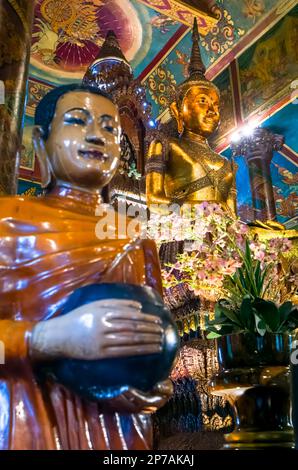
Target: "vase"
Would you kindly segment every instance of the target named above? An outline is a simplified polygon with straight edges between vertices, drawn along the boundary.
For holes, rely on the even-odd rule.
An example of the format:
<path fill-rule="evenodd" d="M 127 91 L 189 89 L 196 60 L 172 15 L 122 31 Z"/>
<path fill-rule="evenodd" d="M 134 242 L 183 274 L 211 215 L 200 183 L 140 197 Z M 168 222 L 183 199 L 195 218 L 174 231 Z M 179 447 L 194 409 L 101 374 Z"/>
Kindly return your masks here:
<path fill-rule="evenodd" d="M 219 371 L 213 378 L 211 382 L 212 394 L 226 397 L 233 408 L 235 421 L 234 432 L 225 435 L 225 442 L 224 449 L 265 449 L 269 447 L 280 448 L 294 448 L 294 433 L 291 414 L 290 367 L 291 336 L 280 334 L 266 334 L 262 337 L 258 335 L 249 333 L 224 336 L 217 339 L 217 351 L 219 366 Z"/>

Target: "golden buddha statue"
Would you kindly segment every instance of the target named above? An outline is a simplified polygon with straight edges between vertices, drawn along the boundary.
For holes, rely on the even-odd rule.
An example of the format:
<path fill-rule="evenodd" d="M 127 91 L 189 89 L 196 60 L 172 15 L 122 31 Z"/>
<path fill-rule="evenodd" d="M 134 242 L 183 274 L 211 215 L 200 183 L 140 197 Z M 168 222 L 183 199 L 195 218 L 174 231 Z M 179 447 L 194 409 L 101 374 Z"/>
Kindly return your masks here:
<path fill-rule="evenodd" d="M 205 67 L 202 61 L 200 50 L 198 27 L 195 19 L 193 31 L 193 43 L 189 69 L 189 78 L 176 88 L 176 98 L 170 106 L 171 112 L 177 123 L 179 137 L 173 137 L 161 136 L 152 142 L 148 152 L 146 168 L 146 192 L 147 204 L 151 211 L 162 212 L 170 212 L 169 205 L 176 203 L 182 205 L 186 203 L 192 205 L 204 202 L 217 203 L 232 216 L 237 216 L 236 165 L 233 160 L 229 160 L 213 151 L 210 147 L 207 140 L 216 130 L 220 121 L 220 114 L 219 107 L 220 93 L 217 87 L 210 81 L 205 78 Z M 284 256 L 291 261 L 296 259 L 298 254 L 298 239 L 296 230 L 286 230 L 281 224 L 274 220 L 263 221 L 255 220 L 250 225 L 250 233 L 264 241 L 279 237 L 292 239 L 294 247 Z"/>
<path fill-rule="evenodd" d="M 95 214 L 100 204 L 100 191 L 114 175 L 120 160 L 120 119 L 117 109 L 109 98 L 92 88 L 69 85 L 57 88 L 44 97 L 37 109 L 33 143 L 40 162 L 43 186 L 47 188 L 47 194 L 41 198 L 3 197 L 0 206 L 0 344 L 5 350 L 5 364 L 0 366 L 0 449 L 50 450 L 55 449 L 149 449 L 153 443 L 150 413 L 163 406 L 171 394 L 172 385 L 169 381 L 158 383 L 152 392 L 143 392 L 132 388 L 114 398 L 98 401 L 87 401 L 62 385 L 49 379 L 44 383 L 37 382 L 34 370 L 41 362 L 59 358 L 81 359 L 90 360 L 154 354 L 160 351 L 164 331 L 160 321 L 155 315 L 141 313 L 139 302 L 109 299 L 83 305 L 61 316 L 61 309 L 69 295 L 80 287 L 105 282 L 116 282 L 150 286 L 162 293 L 158 255 L 153 241 L 142 239 L 136 247 L 128 238 L 101 239 L 97 236 L 96 227 L 101 218 Z M 129 256 L 122 256 L 129 245 Z"/>
<path fill-rule="evenodd" d="M 153 141 L 149 149 L 146 170 L 146 185 L 147 203 L 151 210 L 156 210 L 158 205 L 176 203 L 182 205 L 183 203 L 194 204 L 205 201 L 218 203 L 226 210 L 232 214 L 236 214 L 236 198 L 235 173 L 232 162 L 216 153 L 209 146 L 207 138 L 212 135 L 217 128 L 220 120 L 219 104 L 220 94 L 218 88 L 211 82 L 205 78 L 205 68 L 200 55 L 198 26 L 195 19 L 193 34 L 193 42 L 188 79 L 177 87 L 175 100 L 170 107 L 172 115 L 176 119 L 180 136 L 176 138 L 162 139 Z"/>
<path fill-rule="evenodd" d="M 193 31 L 193 43 L 189 69 L 189 78 L 176 88 L 175 98 L 170 107 L 171 112 L 177 123 L 178 135 L 174 137 L 161 133 L 150 145 L 146 166 L 146 195 L 148 208 L 153 212 L 176 212 L 172 204 L 187 204 L 192 206 L 202 202 L 217 203 L 233 217 L 237 217 L 236 164 L 213 151 L 208 144 L 207 140 L 217 129 L 220 119 L 219 103 L 220 93 L 217 87 L 205 77 L 205 68 L 202 62 L 199 45 L 199 36 L 196 19 Z M 210 341 L 200 340 L 199 350 L 202 357 L 200 366 L 202 385 L 200 393 L 201 403 L 204 403 L 203 413 L 205 425 L 212 429 L 212 416 L 219 420 L 218 410 L 221 409 L 223 417 L 226 413 L 223 402 L 215 401 L 215 397 L 211 397 L 205 384 L 206 378 L 210 378 L 217 370 L 215 352 Z M 297 232 L 283 230 L 282 226 L 274 221 L 256 222 L 250 228 L 251 237 L 258 236 L 262 241 L 278 237 L 290 238 L 294 243 L 293 248 L 286 254 L 285 269 L 293 268 L 293 260 L 297 259 Z M 193 299 L 193 293 L 188 291 L 187 284 L 174 291 L 170 289 L 166 293 L 168 303 L 173 307 L 173 313 L 185 311 L 185 318 L 188 318 L 189 306 Z M 161 245 L 160 254 L 163 267 L 168 263 L 175 264 L 178 254 L 184 251 L 184 246 L 173 240 Z M 204 299 L 200 299 L 202 324 L 204 324 L 204 309 L 209 310 L 213 307 L 208 303 L 205 308 Z M 224 427 L 224 420 L 219 427 Z M 296 273 L 298 269 L 296 260 Z M 227 420 L 232 419 L 227 415 Z"/>

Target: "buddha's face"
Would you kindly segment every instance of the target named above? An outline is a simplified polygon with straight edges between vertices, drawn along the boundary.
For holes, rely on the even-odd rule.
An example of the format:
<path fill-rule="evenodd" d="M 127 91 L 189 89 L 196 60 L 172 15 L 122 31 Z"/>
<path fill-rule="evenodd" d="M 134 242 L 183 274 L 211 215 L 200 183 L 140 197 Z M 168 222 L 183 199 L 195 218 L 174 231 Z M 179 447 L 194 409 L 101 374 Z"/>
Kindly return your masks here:
<path fill-rule="evenodd" d="M 45 143 L 46 150 L 50 160 L 52 170 L 57 180 L 92 189 L 99 189 L 108 184 L 114 175 L 118 166 L 120 158 L 120 120 L 117 108 L 109 99 L 86 91 L 71 91 L 62 96 L 57 103 L 55 114 L 52 121 L 48 138 Z"/>
<path fill-rule="evenodd" d="M 184 124 L 184 128 L 197 134 L 207 137 L 211 135 L 217 128 L 220 120 L 219 107 L 219 96 L 215 89 L 201 86 L 193 86 L 188 92 L 183 101 L 180 113 Z"/>

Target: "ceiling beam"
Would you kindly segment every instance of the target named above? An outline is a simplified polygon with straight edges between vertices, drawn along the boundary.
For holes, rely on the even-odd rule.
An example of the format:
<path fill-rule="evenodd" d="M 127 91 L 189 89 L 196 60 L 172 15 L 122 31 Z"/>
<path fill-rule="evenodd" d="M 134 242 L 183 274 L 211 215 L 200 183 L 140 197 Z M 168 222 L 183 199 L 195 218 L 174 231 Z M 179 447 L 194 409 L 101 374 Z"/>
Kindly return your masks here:
<path fill-rule="evenodd" d="M 218 21 L 211 12 L 210 14 L 204 10 L 197 7 L 191 6 L 183 0 L 137 0 L 141 3 L 153 9 L 158 12 L 175 20 L 190 27 L 194 26 L 193 25 L 194 17 L 197 17 L 199 30 L 201 35 L 205 36 L 214 25 L 216 25 Z"/>

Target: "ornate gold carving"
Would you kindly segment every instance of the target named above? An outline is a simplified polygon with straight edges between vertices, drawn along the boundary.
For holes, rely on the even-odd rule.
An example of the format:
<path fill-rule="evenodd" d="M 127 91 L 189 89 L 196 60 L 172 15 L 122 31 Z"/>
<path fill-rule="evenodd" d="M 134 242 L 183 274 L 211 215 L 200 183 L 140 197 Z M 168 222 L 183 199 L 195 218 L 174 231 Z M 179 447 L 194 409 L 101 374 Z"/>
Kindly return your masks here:
<path fill-rule="evenodd" d="M 162 66 L 156 68 L 149 77 L 147 82 L 149 93 L 153 101 L 160 106 L 165 109 L 170 105 L 172 100 L 172 96 L 175 90 L 176 82 L 174 75 L 170 71 L 166 69 Z"/>

